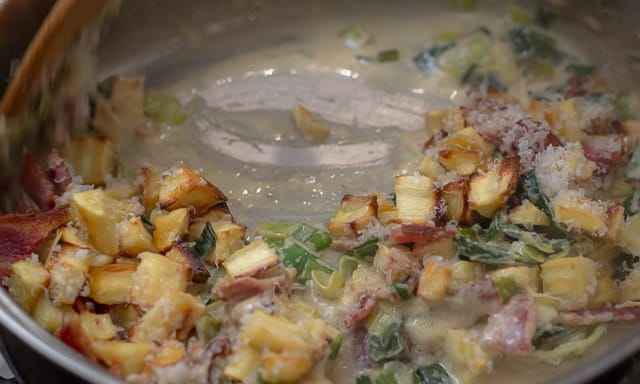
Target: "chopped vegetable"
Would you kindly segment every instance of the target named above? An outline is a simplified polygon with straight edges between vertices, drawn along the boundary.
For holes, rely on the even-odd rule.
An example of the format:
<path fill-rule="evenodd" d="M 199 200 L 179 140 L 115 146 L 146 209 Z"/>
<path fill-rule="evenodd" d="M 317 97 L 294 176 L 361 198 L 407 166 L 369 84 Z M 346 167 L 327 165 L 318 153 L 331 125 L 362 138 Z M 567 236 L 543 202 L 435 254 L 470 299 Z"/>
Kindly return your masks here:
<path fill-rule="evenodd" d="M 408 288 L 408 285 L 404 283 L 395 283 L 394 282 L 393 287 L 400 297 L 404 300 L 408 300 L 410 299 L 412 295 Z"/>
<path fill-rule="evenodd" d="M 454 382 L 452 378 L 442 364 L 437 363 L 429 365 L 422 366 L 416 369 L 414 374 L 417 384 L 453 384 Z"/>
<path fill-rule="evenodd" d="M 362 27 L 358 26 L 351 26 L 340 32 L 339 37 L 343 39 L 344 43 L 351 48 L 355 50 L 359 50 L 373 40 L 373 36 L 369 32 Z"/>
<path fill-rule="evenodd" d="M 438 67 L 455 78 L 460 80 L 473 64 L 477 67 L 473 70 L 479 74 L 490 72 L 495 67 L 495 61 L 491 49 L 492 43 L 491 38 L 481 31 L 473 34 L 462 39 L 453 47 L 447 50 L 438 57 L 436 61 Z"/>
<path fill-rule="evenodd" d="M 290 235 L 295 239 L 307 246 L 311 247 L 311 249 L 317 252 L 328 248 L 332 240 L 331 235 L 327 232 L 306 224 L 300 224 L 291 231 Z"/>
<path fill-rule="evenodd" d="M 596 67 L 590 65 L 574 64 L 570 64 L 565 67 L 565 72 L 577 76 L 589 76 L 594 75 L 597 71 Z"/>
<path fill-rule="evenodd" d="M 531 12 L 519 6 L 510 3 L 507 7 L 507 11 L 509 18 L 513 23 L 524 26 L 528 26 L 534 23 L 534 17 Z"/>
<path fill-rule="evenodd" d="M 606 330 L 606 325 L 603 324 L 591 329 L 569 329 L 557 335 L 551 337 L 542 344 L 539 349 L 532 353 L 535 357 L 550 364 L 557 365 L 567 360 L 582 356 L 588 348 L 597 342 Z"/>
<path fill-rule="evenodd" d="M 201 234 L 197 239 L 193 248 L 195 253 L 198 258 L 206 258 L 210 253 L 214 251 L 216 244 L 216 235 L 210 223 L 211 222 L 207 222 Z"/>
<path fill-rule="evenodd" d="M 354 257 L 362 259 L 368 257 L 375 255 L 378 249 L 378 238 L 374 236 L 365 239 L 354 247 L 352 253 Z"/>
<path fill-rule="evenodd" d="M 543 28 L 548 28 L 555 16 L 552 10 L 548 7 L 542 4 L 536 5 L 534 14 L 536 23 Z"/>
<path fill-rule="evenodd" d="M 311 270 L 310 274 L 314 284 L 313 285 L 314 292 L 318 295 L 326 299 L 335 299 L 339 294 L 345 283 L 344 279 L 340 273 L 336 271 L 329 273 L 319 269 Z"/>
<path fill-rule="evenodd" d="M 541 60 L 547 60 L 553 63 L 557 63 L 562 59 L 563 55 L 556 47 L 556 42 L 554 38 L 536 30 L 523 27 L 516 27 L 509 30 L 508 35 L 511 46 L 517 58 L 522 62 Z"/>
<path fill-rule="evenodd" d="M 332 360 L 336 358 L 342 345 L 344 338 L 344 334 L 340 332 L 333 340 L 331 344 L 329 358 L 330 359 Z"/>
<path fill-rule="evenodd" d="M 380 62 L 390 62 L 397 61 L 399 58 L 399 51 L 396 49 L 389 49 L 391 50 L 386 50 L 378 52 L 377 55 L 377 61 Z"/>
<path fill-rule="evenodd" d="M 313 270 L 318 270 L 329 274 L 333 273 L 333 269 L 319 260 L 317 256 L 313 254 L 298 244 L 293 244 L 285 248 L 282 248 L 278 251 L 281 255 L 283 265 L 293 267 L 298 271 L 298 275 L 300 278 L 307 279 L 311 278 Z"/>
<path fill-rule="evenodd" d="M 144 115 L 157 122 L 161 122 L 174 125 L 182 124 L 193 113 L 193 109 L 190 107 L 184 106 L 174 97 L 166 95 L 156 94 L 150 94 L 145 97 L 144 104 Z"/>
<path fill-rule="evenodd" d="M 494 280 L 504 303 L 508 302 L 511 297 L 516 293 L 518 287 L 514 279 L 510 277 L 506 276 L 497 276 Z"/>
<path fill-rule="evenodd" d="M 401 334 L 403 323 L 401 319 L 394 318 L 385 326 L 381 334 L 371 334 L 367 341 L 366 348 L 369 358 L 376 363 L 403 358 L 406 353 L 406 346 Z"/>
<path fill-rule="evenodd" d="M 426 50 L 421 52 L 414 56 L 413 61 L 416 67 L 426 75 L 431 76 L 435 72 L 436 68 L 436 59 L 442 54 L 446 51 L 455 46 L 455 42 L 446 42 L 448 43 L 438 44 Z"/>

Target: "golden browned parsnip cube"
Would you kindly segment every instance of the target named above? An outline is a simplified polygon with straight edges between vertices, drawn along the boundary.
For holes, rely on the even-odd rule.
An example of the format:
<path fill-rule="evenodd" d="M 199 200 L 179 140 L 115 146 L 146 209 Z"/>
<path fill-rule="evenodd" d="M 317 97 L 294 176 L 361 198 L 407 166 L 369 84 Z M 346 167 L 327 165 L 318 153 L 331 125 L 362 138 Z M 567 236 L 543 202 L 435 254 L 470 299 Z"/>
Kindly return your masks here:
<path fill-rule="evenodd" d="M 81 238 L 78 232 L 75 228 L 68 226 L 63 227 L 59 228 L 60 234 L 61 235 L 60 240 L 61 242 L 80 247 L 81 248 L 89 248 L 90 246 L 88 242 Z"/>
<path fill-rule="evenodd" d="M 622 301 L 640 301 L 640 268 L 634 268 L 620 284 L 621 291 L 622 295 Z"/>
<path fill-rule="evenodd" d="M 597 286 L 594 294 L 590 297 L 588 306 L 591 308 L 598 308 L 603 306 L 616 304 L 620 301 L 621 293 L 618 286 L 607 272 L 602 267 L 598 266 L 596 273 Z"/>
<path fill-rule="evenodd" d="M 199 298 L 184 292 L 171 291 L 167 291 L 143 317 L 139 321 L 129 332 L 130 337 L 132 341 L 151 341 L 160 343 L 174 334 L 180 341 L 187 337 L 200 315 L 204 312 L 205 307 Z"/>
<path fill-rule="evenodd" d="M 552 209 L 554 213 L 554 219 L 558 222 L 563 224 L 572 230 L 581 231 L 594 236 L 602 236 L 606 234 L 608 217 L 605 207 L 600 203 L 574 192 L 568 191 L 561 191 L 558 195 L 551 203 Z"/>
<path fill-rule="evenodd" d="M 166 257 L 170 259 L 178 262 L 188 267 L 191 280 L 195 283 L 205 283 L 210 276 L 210 273 L 204 264 L 203 261 L 196 257 L 193 252 L 191 246 L 186 243 L 178 243 L 171 248 L 166 254 Z"/>
<path fill-rule="evenodd" d="M 269 246 L 262 239 L 256 239 L 250 244 L 238 250 L 229 256 L 222 264 L 232 279 L 241 276 L 250 276 L 260 271 L 266 270 L 270 267 L 275 265 L 279 262 L 279 258 Z"/>
<path fill-rule="evenodd" d="M 261 365 L 261 351 L 258 351 L 257 349 L 247 345 L 242 345 L 230 356 L 228 364 L 225 367 L 223 373 L 228 379 L 244 382 L 257 374 L 256 369 Z"/>
<path fill-rule="evenodd" d="M 477 133 L 473 127 L 467 127 L 458 131 L 457 131 L 444 139 L 441 144 L 442 149 L 443 148 L 476 151 L 484 158 L 488 158 L 492 155 L 493 151 L 492 147 Z"/>
<path fill-rule="evenodd" d="M 468 181 L 464 179 L 448 183 L 443 187 L 441 195 L 445 202 L 446 206 L 446 216 L 448 220 L 452 220 L 461 223 L 469 223 L 471 219 L 467 199 Z"/>
<path fill-rule="evenodd" d="M 195 218 L 194 219 L 194 223 L 202 222 L 221 223 L 234 223 L 234 219 L 228 206 L 226 202 L 220 202 L 213 206 L 205 212 Z"/>
<path fill-rule="evenodd" d="M 71 164 L 76 174 L 82 177 L 84 184 L 104 185 L 107 178 L 113 177 L 116 173 L 117 167 L 116 153 L 113 144 L 110 139 L 104 137 L 84 136 L 73 139 L 70 145 L 69 150 L 66 156 L 66 160 Z"/>
<path fill-rule="evenodd" d="M 178 341 L 169 339 L 163 342 L 161 346 L 155 351 L 152 359 L 150 362 L 151 365 L 160 367 L 164 367 L 174 365 L 178 363 L 184 359 L 186 353 L 184 344 Z"/>
<path fill-rule="evenodd" d="M 117 367 L 118 371 L 125 377 L 132 374 L 140 373 L 144 367 L 147 356 L 151 354 L 152 350 L 152 344 L 147 342 L 132 342 L 120 340 L 112 340 L 110 341 L 101 341 L 92 343 L 93 350 L 100 359 L 109 367 Z"/>
<path fill-rule="evenodd" d="M 82 311 L 79 316 L 80 318 L 81 326 L 84 332 L 89 338 L 91 340 L 109 340 L 115 338 L 117 334 L 117 331 L 113 323 L 109 314 L 97 314 L 86 311 Z"/>
<path fill-rule="evenodd" d="M 183 239 L 183 238 L 188 232 L 190 220 L 189 210 L 186 208 L 181 208 L 165 213 L 160 213 L 153 216 L 152 221 L 154 225 L 153 238 L 154 244 L 157 249 L 161 251 L 165 251 L 177 242 Z"/>
<path fill-rule="evenodd" d="M 622 226 L 618 234 L 618 243 L 621 248 L 626 251 L 636 256 L 640 256 L 640 214 L 636 214 L 627 218 L 627 219 Z"/>
<path fill-rule="evenodd" d="M 298 382 L 311 368 L 313 363 L 312 358 L 309 354 L 296 352 L 285 352 L 281 353 L 269 352 L 263 352 L 261 359 L 262 366 L 261 375 L 267 382 L 278 383 L 289 383 Z"/>
<path fill-rule="evenodd" d="M 575 99 L 571 98 L 556 103 L 549 106 L 546 110 L 545 116 L 551 127 L 554 132 L 571 142 L 578 141 L 583 135 L 579 123 L 579 119 Z"/>
<path fill-rule="evenodd" d="M 426 224 L 435 217 L 435 209 L 437 200 L 437 196 L 433 179 L 425 176 L 395 176 L 395 183 L 396 203 L 398 214 L 398 220 L 401 222 L 406 222 L 414 224 Z"/>
<path fill-rule="evenodd" d="M 71 198 L 72 207 L 76 210 L 79 217 L 88 234 L 89 240 L 99 252 L 109 255 L 116 255 L 119 251 L 119 246 L 117 224 L 117 218 L 114 211 L 115 205 L 115 200 L 104 194 L 103 190 L 99 189 L 94 189 L 84 192 L 74 193 Z"/>
<path fill-rule="evenodd" d="M 139 255 L 141 261 L 133 277 L 133 285 L 131 291 L 131 298 L 134 303 L 148 308 L 153 306 L 163 295 L 166 291 L 185 292 L 190 278 L 188 267 L 178 262 L 169 259 L 162 255 L 148 252 L 144 252 Z"/>
<path fill-rule="evenodd" d="M 242 328 L 239 337 L 241 342 L 248 344 L 260 350 L 268 350 L 276 352 L 293 351 L 304 353 L 313 353 L 316 347 L 312 342 L 310 333 L 302 323 L 294 323 L 281 316 L 275 315 L 269 315 L 262 311 L 257 311 L 248 319 Z"/>
<path fill-rule="evenodd" d="M 572 310 L 583 308 L 587 305 L 590 297 L 596 292 L 597 284 L 597 265 L 590 259 L 583 257 L 565 257 L 547 261 L 541 265 L 541 270 L 540 275 L 542 280 L 543 292 L 561 299 L 561 307 L 565 309 Z"/>
<path fill-rule="evenodd" d="M 92 267 L 89 272 L 90 277 L 89 282 L 90 292 L 89 296 L 98 303 L 111 305 L 128 303 L 131 297 L 131 290 L 133 286 L 133 275 L 138 265 L 121 263 L 122 264 L 112 264 Z"/>
<path fill-rule="evenodd" d="M 70 245 L 64 244 L 59 252 L 53 254 L 52 262 L 48 264 L 50 268 L 50 275 L 49 294 L 51 299 L 55 303 L 73 304 L 85 285 L 92 258 L 88 250 Z"/>
<path fill-rule="evenodd" d="M 442 238 L 423 243 L 415 244 L 411 253 L 416 257 L 421 259 L 426 256 L 438 256 L 447 259 L 451 259 L 457 256 L 457 247 L 454 238 L 450 237 L 444 237 Z"/>
<path fill-rule="evenodd" d="M 159 203 L 161 208 L 171 211 L 180 208 L 194 208 L 197 214 L 203 213 L 209 208 L 216 204 L 228 200 L 222 191 L 208 181 L 203 177 L 184 165 L 180 165 L 163 176 L 159 193 Z"/>
<path fill-rule="evenodd" d="M 448 171 L 454 171 L 464 176 L 468 176 L 475 172 L 481 163 L 480 153 L 478 151 L 474 150 L 452 149 L 454 150 L 443 150 L 439 151 L 438 158 L 439 163 Z"/>
<path fill-rule="evenodd" d="M 234 252 L 245 246 L 246 235 L 247 227 L 232 223 L 224 222 L 212 222 L 211 224 L 216 236 L 216 246 L 212 253 L 205 258 L 206 262 L 210 264 L 220 264 L 230 256 Z M 207 222 L 194 222 L 189 229 L 189 240 L 194 241 L 200 236 Z"/>
<path fill-rule="evenodd" d="M 465 126 L 465 119 L 463 115 L 462 111 L 460 107 L 452 107 L 444 110 L 444 116 L 442 119 L 442 130 L 450 134 L 454 133 L 457 131 L 462 130 Z"/>
<path fill-rule="evenodd" d="M 479 214 L 487 218 L 491 218 L 497 210 L 503 206 L 509 198 L 515 191 L 518 176 L 519 166 L 519 160 L 516 158 L 507 158 L 483 174 L 472 177 L 469 183 L 468 203 L 470 208 Z"/>
<path fill-rule="evenodd" d="M 142 252 L 156 252 L 152 236 L 147 230 L 142 221 L 141 217 L 138 216 L 124 221 L 119 224 L 119 244 L 120 252 L 127 255 L 135 257 Z"/>
<path fill-rule="evenodd" d="M 380 194 L 375 194 L 377 201 L 378 207 L 377 211 L 377 215 L 378 219 L 382 225 L 387 225 L 391 223 L 397 223 L 398 216 L 396 207 L 393 203 L 387 200 Z"/>
<path fill-rule="evenodd" d="M 54 332 L 61 328 L 62 324 L 63 316 L 65 309 L 52 303 L 47 292 L 39 296 L 32 310 L 31 315 L 33 318 L 41 327 L 50 332 Z"/>
<path fill-rule="evenodd" d="M 349 238 L 356 238 L 360 232 L 366 229 L 372 219 L 377 218 L 377 212 L 378 206 L 377 199 L 373 196 L 355 196 L 347 194 L 343 197 L 336 215 L 326 226 L 333 237 L 340 238 L 348 237 Z"/>
<path fill-rule="evenodd" d="M 435 261 L 429 260 L 426 265 L 420 278 L 417 290 L 417 295 L 427 300 L 436 301 L 443 299 L 446 293 L 447 289 L 452 273 L 450 268 Z"/>
<path fill-rule="evenodd" d="M 159 200 L 159 196 L 161 183 L 161 179 L 160 175 L 150 169 L 151 168 L 144 167 L 140 169 L 140 174 L 142 178 L 142 203 L 145 208 L 145 211 L 148 215 L 157 205 Z"/>
<path fill-rule="evenodd" d="M 451 292 L 455 292 L 465 285 L 481 278 L 484 276 L 484 264 L 475 262 L 460 260 L 451 264 L 449 268 L 451 271 L 451 278 L 447 286 L 447 290 Z"/>
<path fill-rule="evenodd" d="M 419 173 L 424 176 L 435 178 L 442 176 L 445 172 L 445 170 L 431 154 L 428 154 L 423 157 L 419 169 Z"/>
<path fill-rule="evenodd" d="M 527 201 L 521 205 L 519 205 L 510 210 L 508 216 L 510 222 L 514 224 L 528 226 L 532 226 L 539 225 L 546 226 L 550 224 L 550 218 L 533 204 Z"/>
<path fill-rule="evenodd" d="M 9 280 L 9 292 L 14 300 L 27 312 L 30 312 L 33 307 L 45 288 L 49 285 L 50 277 L 48 272 L 37 262 L 30 260 L 20 260 L 11 264 L 11 272 Z"/>

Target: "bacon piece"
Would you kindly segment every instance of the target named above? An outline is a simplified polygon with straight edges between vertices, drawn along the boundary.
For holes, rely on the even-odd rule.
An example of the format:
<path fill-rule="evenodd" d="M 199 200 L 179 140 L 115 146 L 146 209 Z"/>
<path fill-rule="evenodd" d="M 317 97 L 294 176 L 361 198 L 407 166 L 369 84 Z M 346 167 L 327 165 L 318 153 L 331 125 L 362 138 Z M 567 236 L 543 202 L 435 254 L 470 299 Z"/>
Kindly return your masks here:
<path fill-rule="evenodd" d="M 560 313 L 558 319 L 560 323 L 571 326 L 588 326 L 615 321 L 631 321 L 640 319 L 640 306 L 631 306 L 627 307 L 613 307 L 583 310 Z"/>
<path fill-rule="evenodd" d="M 352 305 L 344 319 L 343 324 L 345 328 L 349 329 L 371 315 L 379 302 L 380 298 L 377 292 L 372 292 L 365 291 L 358 293 Z"/>
<path fill-rule="evenodd" d="M 51 231 L 67 222 L 70 217 L 69 206 L 64 206 L 42 213 L 9 214 L 0 216 L 0 278 L 9 275 L 9 269 L 12 263 L 18 260 L 26 258 L 38 250 Z"/>
<path fill-rule="evenodd" d="M 531 342 L 536 329 L 536 314 L 532 295 L 520 294 L 512 297 L 510 301 L 499 311 L 489 316 L 488 323 L 483 332 L 482 338 L 483 344 L 504 353 L 514 355 L 525 355 L 533 352 L 533 346 Z"/>
<path fill-rule="evenodd" d="M 21 182 L 24 189 L 27 194 L 36 204 L 42 211 L 47 211 L 55 207 L 56 191 L 54 185 L 45 174 L 32 153 L 25 149 L 23 155 L 23 161 L 21 177 Z"/>
<path fill-rule="evenodd" d="M 610 170 L 620 164 L 623 158 L 624 142 L 624 136 L 615 134 L 613 135 L 588 136 L 583 143 L 584 154 L 586 158 L 597 163 L 603 168 L 607 170 Z"/>
<path fill-rule="evenodd" d="M 98 362 L 99 360 L 92 347 L 90 340 L 82 328 L 80 319 L 78 315 L 74 313 L 64 313 L 63 318 L 62 327 L 58 330 L 57 335 L 59 339 L 77 351 L 83 354 L 93 361 Z"/>
<path fill-rule="evenodd" d="M 422 243 L 450 237 L 454 237 L 456 233 L 455 229 L 447 227 L 439 227 L 426 225 L 412 224 L 402 224 L 402 225 L 391 230 L 389 237 L 398 244 L 411 243 Z"/>
<path fill-rule="evenodd" d="M 54 149 L 49 153 L 47 161 L 49 169 L 49 176 L 55 187 L 58 193 L 64 193 L 66 190 L 69 184 L 71 184 L 73 177 L 70 169 L 70 165 L 61 157 L 56 149 Z"/>
<path fill-rule="evenodd" d="M 232 301 L 241 301 L 264 291 L 271 289 L 281 289 L 286 285 L 287 279 L 286 275 L 282 274 L 274 277 L 268 278 L 240 277 L 219 284 L 214 288 L 213 296 L 220 299 Z"/>

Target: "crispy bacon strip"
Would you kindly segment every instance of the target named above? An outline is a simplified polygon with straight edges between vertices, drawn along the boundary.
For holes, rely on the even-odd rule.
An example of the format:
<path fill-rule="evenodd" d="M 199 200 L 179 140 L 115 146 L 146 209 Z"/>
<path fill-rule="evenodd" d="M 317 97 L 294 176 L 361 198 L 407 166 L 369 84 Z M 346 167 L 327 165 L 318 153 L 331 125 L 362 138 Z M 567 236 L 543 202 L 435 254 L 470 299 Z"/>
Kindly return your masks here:
<path fill-rule="evenodd" d="M 440 239 L 450 237 L 454 237 L 456 233 L 455 229 L 447 227 L 439 227 L 426 225 L 408 224 L 402 224 L 401 226 L 391 230 L 389 237 L 395 242 L 399 244 L 410 243 L 421 243 Z"/>
<path fill-rule="evenodd" d="M 571 326 L 588 326 L 615 321 L 631 321 L 640 319 L 640 306 L 631 306 L 627 307 L 615 307 L 591 309 L 560 313 L 558 319 L 560 323 Z"/>
<path fill-rule="evenodd" d="M 35 253 L 48 236 L 51 231 L 67 222 L 70 217 L 70 211 L 68 206 L 64 206 L 42 213 L 27 213 L 9 214 L 0 216 L 0 278 L 8 275 L 11 264 L 17 260 L 24 259 Z"/>
<path fill-rule="evenodd" d="M 64 193 L 71 182 L 73 178 L 68 163 L 61 157 L 56 149 L 54 149 L 49 153 L 47 161 L 49 169 L 49 176 L 55 187 L 58 193 Z"/>
<path fill-rule="evenodd" d="M 372 292 L 365 291 L 358 293 L 352 305 L 344 319 L 343 324 L 345 328 L 349 329 L 371 315 L 379 302 L 380 298 L 377 292 Z"/>
<path fill-rule="evenodd" d="M 482 334 L 482 338 L 483 344 L 491 348 L 507 354 L 516 355 L 525 355 L 533 352 L 533 346 L 531 342 L 536 329 L 536 314 L 532 295 L 520 294 L 515 296 L 499 311 L 489 316 L 488 323 Z"/>
<path fill-rule="evenodd" d="M 287 276 L 283 274 L 274 277 L 261 279 L 252 277 L 239 277 L 217 285 L 213 293 L 214 296 L 220 299 L 232 301 L 241 301 L 248 298 L 270 289 L 279 289 L 285 286 L 287 281 Z"/>
<path fill-rule="evenodd" d="M 25 149 L 23 155 L 23 162 L 21 178 L 21 182 L 24 189 L 27 194 L 36 204 L 42 211 L 47 211 L 55 207 L 56 192 L 54 184 L 51 182 L 38 163 L 34 155 L 29 151 Z"/>

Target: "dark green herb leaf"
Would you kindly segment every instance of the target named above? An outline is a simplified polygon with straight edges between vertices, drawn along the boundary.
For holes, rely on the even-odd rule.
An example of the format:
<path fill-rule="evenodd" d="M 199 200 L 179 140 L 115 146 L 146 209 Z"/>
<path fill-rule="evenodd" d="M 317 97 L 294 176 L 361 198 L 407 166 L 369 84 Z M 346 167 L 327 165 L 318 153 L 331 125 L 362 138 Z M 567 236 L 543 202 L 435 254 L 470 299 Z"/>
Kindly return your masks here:
<path fill-rule="evenodd" d="M 283 265 L 292 267 L 296 269 L 298 273 L 298 276 L 303 276 L 305 270 L 310 256 L 309 252 L 301 246 L 297 244 L 293 244 L 288 247 L 281 249 L 280 250 L 282 262 Z"/>
<path fill-rule="evenodd" d="M 210 254 L 215 248 L 217 238 L 212 226 L 211 226 L 210 222 L 207 222 L 204 227 L 203 231 L 197 239 L 194 246 L 194 251 L 197 258 L 203 258 Z"/>
<path fill-rule="evenodd" d="M 378 384 L 398 384 L 398 380 L 396 378 L 395 373 L 391 370 L 383 370 L 377 377 L 375 383 Z"/>
<path fill-rule="evenodd" d="M 536 23 L 543 28 L 547 29 L 550 25 L 555 16 L 552 10 L 548 7 L 544 5 L 537 5 L 537 6 L 534 12 L 534 15 Z"/>
<path fill-rule="evenodd" d="M 380 62 L 390 62 L 397 61 L 399 58 L 399 51 L 396 49 L 389 49 L 391 50 L 386 50 L 378 52 L 377 55 L 377 61 Z"/>
<path fill-rule="evenodd" d="M 378 363 L 391 360 L 401 359 L 405 357 L 406 346 L 401 334 L 403 326 L 402 320 L 395 320 L 388 324 L 380 336 L 371 333 L 366 343 L 366 350 L 369 357 L 372 361 Z"/>
<path fill-rule="evenodd" d="M 419 384 L 451 384 L 455 383 L 445 368 L 441 364 L 437 363 L 417 368 L 414 374 L 416 383 Z"/>
<path fill-rule="evenodd" d="M 632 216 L 640 212 L 640 190 L 634 189 L 628 197 L 623 200 L 624 214 L 625 218 Z"/>
<path fill-rule="evenodd" d="M 523 61 L 528 61 L 540 59 L 548 60 L 554 63 L 558 63 L 562 58 L 565 55 L 556 48 L 556 42 L 554 38 L 538 31 L 524 27 L 516 27 L 509 30 L 508 35 L 511 46 L 518 60 Z"/>
<path fill-rule="evenodd" d="M 305 224 L 300 224 L 291 232 L 291 236 L 305 245 L 312 247 L 314 251 L 320 251 L 325 249 L 329 247 L 332 240 L 331 235 L 327 231 L 321 230 L 312 226 Z"/>
<path fill-rule="evenodd" d="M 469 83 L 474 73 L 479 67 L 480 66 L 476 63 L 472 63 L 465 71 L 460 79 L 461 84 L 465 84 Z"/>
<path fill-rule="evenodd" d="M 548 216 L 552 218 L 552 214 L 547 198 L 540 190 L 538 180 L 534 170 L 530 170 L 520 175 L 517 184 L 517 195 L 522 200 L 527 199 Z"/>
<path fill-rule="evenodd" d="M 574 64 L 570 64 L 565 67 L 565 72 L 578 76 L 589 76 L 594 75 L 597 71 L 596 67 L 589 65 Z"/>
<path fill-rule="evenodd" d="M 356 379 L 356 384 L 374 384 L 374 380 L 367 374 L 359 374 L 357 378 Z"/>
<path fill-rule="evenodd" d="M 359 258 L 363 258 L 375 255 L 378 249 L 378 237 L 369 237 L 353 248 L 353 256 Z"/>
<path fill-rule="evenodd" d="M 395 283 L 394 282 L 393 287 L 400 297 L 404 300 L 408 300 L 410 299 L 412 295 L 408 288 L 408 285 L 404 283 Z"/>
<path fill-rule="evenodd" d="M 421 52 L 414 56 L 413 61 L 417 68 L 429 77 L 435 72 L 436 64 L 436 58 L 449 49 L 455 46 L 455 43 L 451 42 L 452 43 L 442 44 L 436 45 L 426 50 Z"/>
<path fill-rule="evenodd" d="M 483 242 L 477 232 L 477 228 L 470 227 L 466 228 L 460 226 L 457 230 L 457 235 L 455 239 L 460 257 L 467 260 L 476 261 L 488 264 L 519 264 L 513 257 L 510 251 L 510 244 L 507 242 Z"/>

